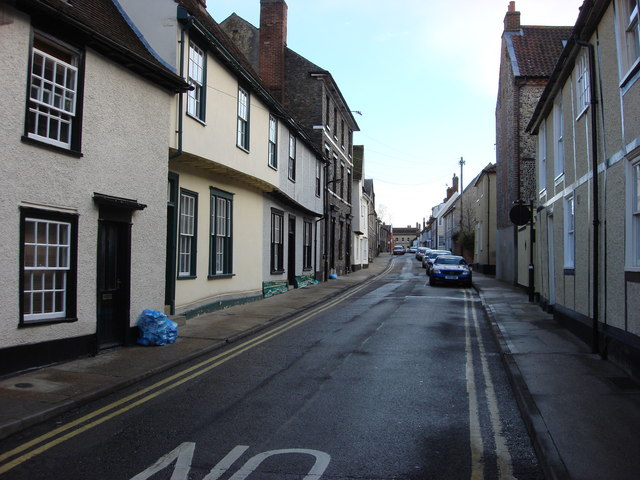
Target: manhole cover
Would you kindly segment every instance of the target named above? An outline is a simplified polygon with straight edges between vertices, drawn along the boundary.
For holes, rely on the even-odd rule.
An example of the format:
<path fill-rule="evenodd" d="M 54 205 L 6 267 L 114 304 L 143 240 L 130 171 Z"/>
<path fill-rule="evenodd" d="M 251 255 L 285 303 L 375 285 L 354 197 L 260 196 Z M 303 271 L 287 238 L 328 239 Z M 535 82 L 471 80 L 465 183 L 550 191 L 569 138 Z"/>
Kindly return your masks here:
<path fill-rule="evenodd" d="M 24 389 L 28 388 L 32 388 L 33 386 L 33 384 L 29 383 L 18 383 L 14 385 L 16 386 L 15 387 Z"/>

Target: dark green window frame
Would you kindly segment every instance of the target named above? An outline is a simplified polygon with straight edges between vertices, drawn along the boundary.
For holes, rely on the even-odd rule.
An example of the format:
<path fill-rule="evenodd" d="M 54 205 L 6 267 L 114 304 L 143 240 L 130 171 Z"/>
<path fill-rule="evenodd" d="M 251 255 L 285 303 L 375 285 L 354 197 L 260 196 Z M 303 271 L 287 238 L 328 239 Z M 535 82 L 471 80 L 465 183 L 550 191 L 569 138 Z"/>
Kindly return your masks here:
<path fill-rule="evenodd" d="M 180 188 L 180 195 L 178 221 L 178 279 L 196 278 L 197 258 L 197 247 L 198 193 Z M 193 200 L 193 205 L 188 204 Z"/>
<path fill-rule="evenodd" d="M 284 273 L 284 231 L 285 227 L 284 218 L 284 212 L 278 210 L 272 209 L 271 214 L 271 242 L 270 257 L 271 273 Z"/>
<path fill-rule="evenodd" d="M 214 278 L 227 277 L 233 274 L 233 194 L 210 186 L 211 199 L 210 208 L 210 237 L 209 248 L 210 252 L 209 269 L 209 277 Z"/>

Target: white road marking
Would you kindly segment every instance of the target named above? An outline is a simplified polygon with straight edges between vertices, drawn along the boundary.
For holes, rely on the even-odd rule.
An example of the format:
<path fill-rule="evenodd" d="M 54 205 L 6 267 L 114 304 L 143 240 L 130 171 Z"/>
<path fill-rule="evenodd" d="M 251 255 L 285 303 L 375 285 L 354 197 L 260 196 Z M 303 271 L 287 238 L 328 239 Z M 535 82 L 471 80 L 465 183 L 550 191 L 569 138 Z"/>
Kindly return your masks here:
<path fill-rule="evenodd" d="M 158 459 L 154 464 L 135 476 L 130 480 L 148 480 L 157 473 L 171 466 L 175 462 L 170 480 L 188 480 L 196 446 L 194 442 L 184 442 L 176 448 Z M 315 463 L 303 480 L 319 480 L 329 464 L 331 459 L 330 455 L 324 452 L 308 449 L 280 449 L 260 453 L 252 457 L 238 470 L 228 480 L 244 480 L 259 467 L 261 463 L 270 457 L 278 455 L 295 454 L 312 455 L 315 459 Z M 203 480 L 217 480 L 230 469 L 233 464 L 248 450 L 250 446 L 238 445 L 231 450 L 220 462 L 213 467 Z"/>
<path fill-rule="evenodd" d="M 274 450 L 258 454 L 247 461 L 242 468 L 235 473 L 229 480 L 243 480 L 256 470 L 261 463 L 268 458 L 275 455 L 290 454 L 305 454 L 314 456 L 316 460 L 313 466 L 302 480 L 319 480 L 326 469 L 330 461 L 331 457 L 327 453 L 315 450 L 299 449 L 284 449 L 282 450 Z"/>

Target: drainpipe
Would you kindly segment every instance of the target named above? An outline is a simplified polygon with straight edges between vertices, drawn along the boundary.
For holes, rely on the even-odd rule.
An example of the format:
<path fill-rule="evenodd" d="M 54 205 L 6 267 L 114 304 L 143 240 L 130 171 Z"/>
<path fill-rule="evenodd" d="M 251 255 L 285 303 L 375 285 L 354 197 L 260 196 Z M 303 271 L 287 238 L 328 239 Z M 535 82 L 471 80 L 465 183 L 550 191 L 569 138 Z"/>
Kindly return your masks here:
<path fill-rule="evenodd" d="M 193 23 L 193 17 L 187 13 L 184 9 L 178 7 L 178 19 L 182 24 L 181 28 L 180 47 L 180 55 L 179 59 L 180 65 L 180 77 L 184 78 L 185 34 L 186 30 L 190 28 Z M 179 94 L 178 117 L 178 128 L 176 132 L 178 136 L 178 146 L 177 151 L 169 156 L 169 159 L 173 159 L 182 155 L 183 151 L 183 94 L 182 90 Z"/>
<path fill-rule="evenodd" d="M 324 215 L 315 221 L 314 230 L 314 241 L 315 245 L 313 253 L 314 273 L 315 271 L 314 277 L 317 281 L 319 272 L 321 276 L 321 265 L 318 265 L 319 261 L 318 256 L 319 247 L 318 249 L 319 241 L 320 241 L 318 231 L 318 226 L 320 222 L 324 221 Z"/>
<path fill-rule="evenodd" d="M 598 165 L 597 118 L 595 110 L 597 103 L 595 49 L 591 43 L 576 39 L 576 44 L 584 48 L 588 49 L 589 58 L 590 104 L 592 108 L 590 115 L 591 121 L 592 169 L 593 221 L 593 281 L 592 290 L 593 308 L 592 331 L 592 353 L 600 353 L 599 342 L 598 320 L 599 314 L 599 293 L 598 289 L 599 271 L 599 202 Z"/>
<path fill-rule="evenodd" d="M 487 269 L 486 271 L 490 270 L 491 261 L 490 244 L 491 226 L 490 228 L 491 205 L 491 189 L 490 174 L 491 173 L 487 172 L 487 223 L 486 227 L 487 247 Z"/>
<path fill-rule="evenodd" d="M 329 214 L 328 191 L 328 163 L 325 163 L 324 168 L 324 215 L 325 225 L 324 236 L 323 259 L 323 281 L 328 281 L 328 256 L 329 252 L 328 250 L 329 228 Z"/>

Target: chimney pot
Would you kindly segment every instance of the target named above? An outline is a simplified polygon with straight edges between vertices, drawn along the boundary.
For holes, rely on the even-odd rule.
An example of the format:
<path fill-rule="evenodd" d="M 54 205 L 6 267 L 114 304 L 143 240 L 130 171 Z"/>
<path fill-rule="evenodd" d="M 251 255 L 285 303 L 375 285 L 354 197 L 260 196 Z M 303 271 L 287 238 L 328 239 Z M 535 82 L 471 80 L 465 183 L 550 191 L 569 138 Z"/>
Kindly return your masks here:
<path fill-rule="evenodd" d="M 520 12 L 516 10 L 516 6 L 515 1 L 510 1 L 507 12 L 504 19 L 504 31 L 520 31 L 521 27 L 520 20 Z"/>

